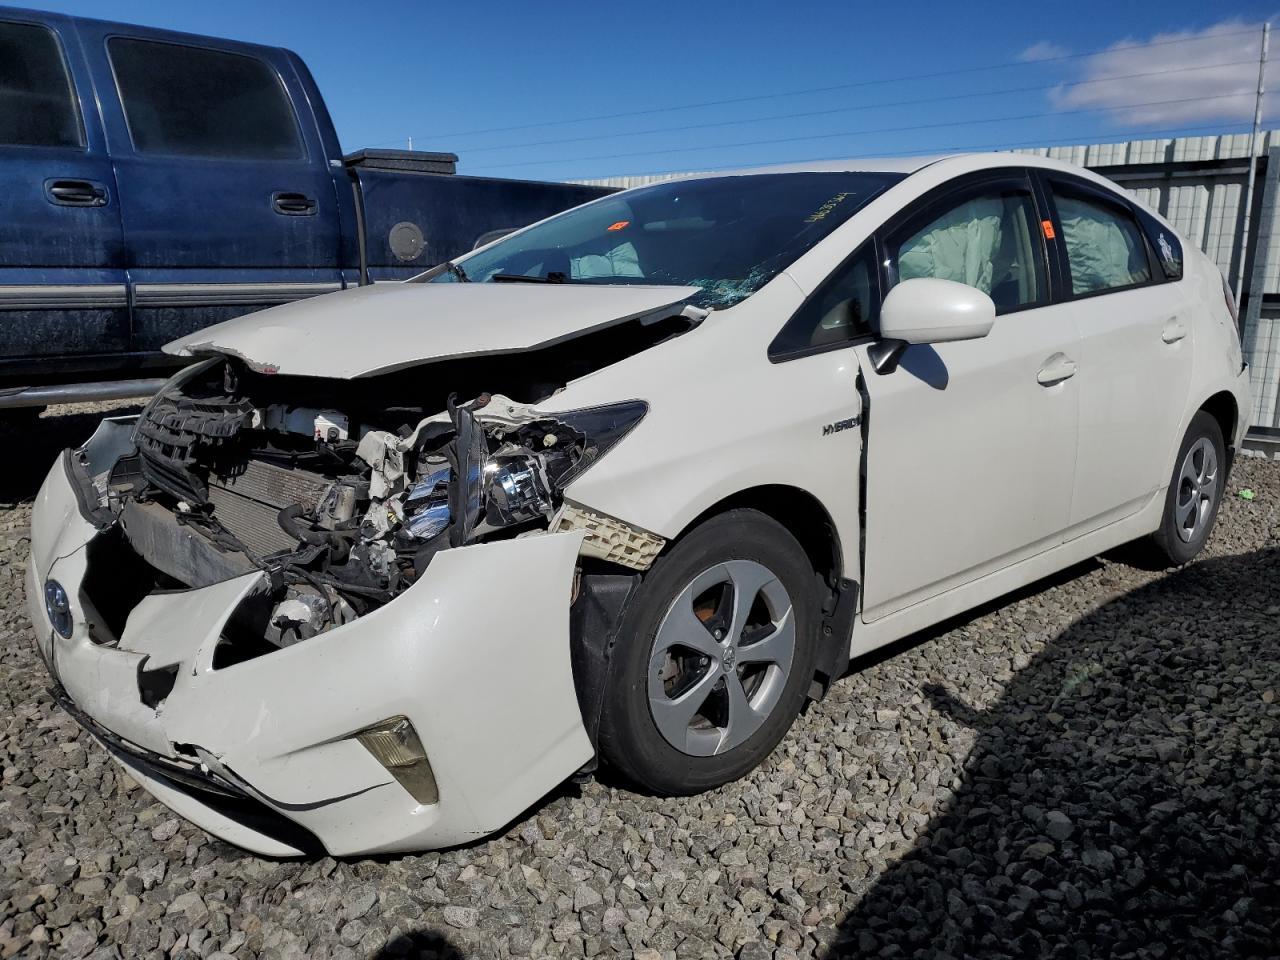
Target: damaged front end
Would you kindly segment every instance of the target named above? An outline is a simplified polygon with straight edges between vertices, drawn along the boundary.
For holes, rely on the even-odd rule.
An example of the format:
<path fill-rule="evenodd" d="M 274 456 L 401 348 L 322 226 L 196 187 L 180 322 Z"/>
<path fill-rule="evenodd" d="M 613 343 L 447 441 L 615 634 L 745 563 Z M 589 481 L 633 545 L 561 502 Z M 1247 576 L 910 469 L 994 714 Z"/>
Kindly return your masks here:
<path fill-rule="evenodd" d="M 285 373 L 228 344 L 181 371 L 133 418 L 108 419 L 81 449 L 64 451 L 33 504 L 27 598 L 38 650 L 54 680 L 53 693 L 155 797 L 223 839 L 271 855 L 304 849 L 292 828 L 301 827 L 332 855 L 429 848 L 461 843 L 493 831 L 592 759 L 589 706 L 597 643 L 577 644 L 583 622 L 596 623 L 601 575 L 629 581 L 653 562 L 664 540 L 567 498 L 574 482 L 646 417 L 647 404 L 637 398 L 583 409 L 544 411 L 568 384 L 695 327 L 700 314 L 661 308 L 519 352 L 476 353 L 342 374 Z M 487 664 L 484 696 L 476 695 L 478 664 Z"/>
<path fill-rule="evenodd" d="M 295 644 L 363 617 L 415 584 L 440 550 L 553 530 L 586 530 L 584 552 L 640 569 L 651 563 L 663 540 L 565 502 L 563 490 L 642 420 L 648 407 L 638 400 L 550 415 L 504 395 L 484 393 L 461 402 L 452 394 L 436 412 L 357 382 L 306 380 L 254 372 L 238 360 L 221 357 L 192 366 L 150 402 L 134 426 L 133 447 L 95 478 L 86 496 L 101 524 L 119 526 L 108 571 L 130 570 L 129 587 L 111 583 L 98 604 L 104 625 L 119 627 L 142 591 L 203 587 L 258 570 L 265 585 L 237 609 L 214 663 L 217 667 Z"/>

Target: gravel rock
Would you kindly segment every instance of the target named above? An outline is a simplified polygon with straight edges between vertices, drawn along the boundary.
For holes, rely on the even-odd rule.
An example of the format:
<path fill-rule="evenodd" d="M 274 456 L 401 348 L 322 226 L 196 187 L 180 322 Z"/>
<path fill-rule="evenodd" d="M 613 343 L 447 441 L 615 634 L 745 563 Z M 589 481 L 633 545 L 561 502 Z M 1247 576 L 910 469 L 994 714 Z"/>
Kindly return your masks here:
<path fill-rule="evenodd" d="M 648 960 L 700 958 L 1132 956 L 1156 958 L 1270 955 L 1280 915 L 1280 464 L 1242 458 L 1236 463 L 1214 537 L 1202 559 L 1182 570 L 1148 570 L 1122 553 L 1091 561 L 860 663 L 802 716 L 773 757 L 743 781 L 697 797 L 664 800 L 633 792 L 607 778 L 558 790 L 501 835 L 461 849 L 374 859 L 268 861 L 217 842 L 150 799 L 47 695 L 22 601 L 32 497 L 59 447 L 87 437 L 98 415 L 79 408 L 50 411 L 21 443 L 31 459 L 0 473 L 0 618 L 0 957 L 385 960 L 392 957 L 642 957 Z"/>
<path fill-rule="evenodd" d="M 454 927 L 466 929 L 475 927 L 479 921 L 479 912 L 476 908 L 456 905 L 450 905 L 443 908 L 442 915 L 446 923 Z"/>
<path fill-rule="evenodd" d="M 1060 811 L 1055 810 L 1048 813 L 1045 818 L 1045 833 L 1053 839 L 1060 842 L 1067 840 L 1074 831 L 1074 826 L 1070 818 Z"/>

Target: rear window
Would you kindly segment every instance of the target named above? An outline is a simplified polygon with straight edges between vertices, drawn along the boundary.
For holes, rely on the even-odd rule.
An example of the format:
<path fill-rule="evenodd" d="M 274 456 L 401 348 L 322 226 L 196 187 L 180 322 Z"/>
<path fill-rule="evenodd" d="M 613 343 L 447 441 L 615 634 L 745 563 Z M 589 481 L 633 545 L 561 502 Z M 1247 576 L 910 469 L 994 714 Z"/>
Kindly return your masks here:
<path fill-rule="evenodd" d="M 1097 202 L 1092 199 L 1063 192 L 1055 185 L 1055 199 L 1070 269 L 1073 294 L 1078 296 L 1134 286 L 1152 280 L 1145 243 L 1133 217 L 1119 206 Z"/>
<path fill-rule="evenodd" d="M 0 21 L 0 144 L 60 147 L 83 147 L 83 135 L 71 81 L 57 40 L 52 32 L 42 25 Z"/>
<path fill-rule="evenodd" d="M 134 147 L 140 153 L 246 159 L 298 159 L 304 155 L 296 117 L 280 79 L 269 65 L 253 57 L 190 46 L 119 37 L 110 39 L 108 49 Z"/>

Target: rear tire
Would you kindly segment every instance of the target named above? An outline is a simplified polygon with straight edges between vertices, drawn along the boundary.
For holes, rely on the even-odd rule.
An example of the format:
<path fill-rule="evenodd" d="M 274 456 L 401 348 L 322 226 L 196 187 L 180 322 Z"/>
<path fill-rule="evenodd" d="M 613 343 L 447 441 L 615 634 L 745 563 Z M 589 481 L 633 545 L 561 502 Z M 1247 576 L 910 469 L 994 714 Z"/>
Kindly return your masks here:
<path fill-rule="evenodd" d="M 737 508 L 710 519 L 693 530 L 653 565 L 624 616 L 605 693 L 598 744 L 604 760 L 642 788 L 661 795 L 688 795 L 716 787 L 748 774 L 774 750 L 800 711 L 814 676 L 818 622 L 815 572 L 802 547 L 785 527 L 758 511 Z"/>
<path fill-rule="evenodd" d="M 1212 530 L 1224 492 L 1227 466 L 1225 446 L 1220 426 L 1214 417 L 1202 410 L 1193 417 L 1175 459 L 1160 526 L 1149 541 L 1159 559 L 1173 565 L 1185 564 L 1195 557 L 1203 548 Z"/>

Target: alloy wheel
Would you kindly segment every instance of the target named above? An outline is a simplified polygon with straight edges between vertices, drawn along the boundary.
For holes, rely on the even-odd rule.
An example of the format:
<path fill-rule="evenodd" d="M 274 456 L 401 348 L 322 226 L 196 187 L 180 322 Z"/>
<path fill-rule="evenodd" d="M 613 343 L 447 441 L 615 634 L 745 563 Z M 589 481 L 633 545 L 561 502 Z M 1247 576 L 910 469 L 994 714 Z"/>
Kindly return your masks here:
<path fill-rule="evenodd" d="M 657 630 L 650 658 L 647 685 L 650 712 L 659 731 L 671 746 L 690 756 L 720 755 L 748 740 L 770 716 L 785 688 L 795 650 L 795 618 L 791 599 L 781 581 L 765 566 L 751 559 L 722 562 L 696 576 L 676 597 Z"/>
<path fill-rule="evenodd" d="M 1178 487 L 1174 507 L 1174 520 L 1179 538 L 1184 542 L 1191 542 L 1203 532 L 1211 514 L 1215 498 L 1218 493 L 1218 458 L 1213 444 L 1207 437 L 1200 437 L 1190 448 L 1184 458 L 1179 474 Z"/>

